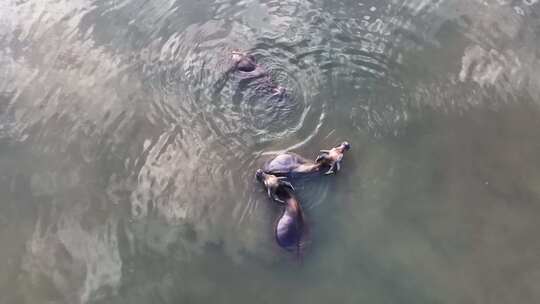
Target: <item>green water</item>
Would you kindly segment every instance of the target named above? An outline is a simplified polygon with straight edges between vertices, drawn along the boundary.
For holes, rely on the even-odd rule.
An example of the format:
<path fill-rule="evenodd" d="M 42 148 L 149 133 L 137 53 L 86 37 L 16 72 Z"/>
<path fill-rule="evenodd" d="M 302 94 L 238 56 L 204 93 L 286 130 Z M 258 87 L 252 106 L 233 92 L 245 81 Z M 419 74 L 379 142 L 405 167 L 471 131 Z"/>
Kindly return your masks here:
<path fill-rule="evenodd" d="M 7 303 L 344 303 L 538 303 L 540 299 L 540 174 L 539 5 L 536 0 L 370 1 L 178 1 L 4 0 L 0 5 L 0 303 Z M 352 144 L 338 175 L 298 183 L 296 187 L 308 220 L 309 236 L 301 262 L 275 244 L 272 227 L 280 211 L 253 177 L 256 169 L 279 151 L 292 150 L 309 158 L 345 139 Z M 287 87 L 287 97 L 279 101 L 265 93 L 265 83 L 243 81 L 226 71 L 231 67 L 230 52 L 235 49 L 250 51 L 269 72 L 273 81 Z"/>

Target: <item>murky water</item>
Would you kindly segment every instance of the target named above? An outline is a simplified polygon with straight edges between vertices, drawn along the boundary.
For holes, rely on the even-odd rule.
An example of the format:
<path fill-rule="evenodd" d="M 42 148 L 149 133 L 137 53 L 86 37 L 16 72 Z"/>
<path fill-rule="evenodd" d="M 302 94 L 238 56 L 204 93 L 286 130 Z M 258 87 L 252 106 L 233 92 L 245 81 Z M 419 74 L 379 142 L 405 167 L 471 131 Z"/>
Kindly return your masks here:
<path fill-rule="evenodd" d="M 538 0 L 460 0 L 284 1 L 2 0 L 0 10 L 0 303 L 418 303 L 540 303 L 540 17 Z M 289 149 L 308 157 L 346 139 L 353 144 L 338 175 L 305 182 L 296 187 L 309 220 L 309 240 L 301 263 L 274 243 L 271 227 L 279 211 L 253 178 L 254 171 L 274 153 Z M 264 83 L 244 80 L 229 71 L 233 49 L 249 50 L 271 73 L 273 81 L 288 88 L 286 99 L 271 97 Z"/>

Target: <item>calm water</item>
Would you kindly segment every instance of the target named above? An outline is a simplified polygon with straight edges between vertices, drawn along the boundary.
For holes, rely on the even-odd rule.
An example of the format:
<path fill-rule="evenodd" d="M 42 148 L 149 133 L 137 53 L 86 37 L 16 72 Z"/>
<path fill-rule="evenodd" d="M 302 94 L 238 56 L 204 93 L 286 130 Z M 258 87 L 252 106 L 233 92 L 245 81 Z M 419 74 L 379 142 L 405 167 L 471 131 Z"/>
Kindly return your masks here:
<path fill-rule="evenodd" d="M 270 1 L 176 0 L 2 0 L 0 8 L 0 303 L 7 303 L 343 303 L 540 303 L 540 3 L 536 0 L 472 0 Z M 256 182 L 252 173 L 274 153 L 289 149 L 308 157 L 346 139 L 353 144 L 339 175 L 302 183 L 297 188 L 309 221 L 309 240 L 302 263 L 279 248 L 273 240 L 272 225 L 279 211 Z M 249 50 L 271 72 L 273 79 L 288 88 L 288 97 L 279 102 L 255 82 L 246 82 L 227 72 L 233 49 Z"/>

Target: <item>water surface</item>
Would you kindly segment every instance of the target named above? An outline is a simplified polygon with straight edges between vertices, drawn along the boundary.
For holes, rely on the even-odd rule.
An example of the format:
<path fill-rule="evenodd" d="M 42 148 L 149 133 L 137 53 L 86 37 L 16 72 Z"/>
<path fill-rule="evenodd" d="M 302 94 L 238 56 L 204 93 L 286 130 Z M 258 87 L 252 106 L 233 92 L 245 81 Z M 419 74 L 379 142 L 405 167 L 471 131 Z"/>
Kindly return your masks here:
<path fill-rule="evenodd" d="M 540 299 L 540 138 L 540 17 L 538 0 L 277 1 L 3 0 L 0 7 L 0 303 L 333 303 L 538 303 Z M 298 184 L 297 189 L 309 221 L 309 240 L 301 263 L 274 243 L 271 227 L 279 211 L 254 180 L 254 170 L 275 153 L 290 149 L 309 158 L 345 139 L 353 144 L 338 175 Z M 274 81 L 288 88 L 287 99 L 269 97 L 267 87 L 229 73 L 231 50 L 249 50 L 269 71 Z"/>

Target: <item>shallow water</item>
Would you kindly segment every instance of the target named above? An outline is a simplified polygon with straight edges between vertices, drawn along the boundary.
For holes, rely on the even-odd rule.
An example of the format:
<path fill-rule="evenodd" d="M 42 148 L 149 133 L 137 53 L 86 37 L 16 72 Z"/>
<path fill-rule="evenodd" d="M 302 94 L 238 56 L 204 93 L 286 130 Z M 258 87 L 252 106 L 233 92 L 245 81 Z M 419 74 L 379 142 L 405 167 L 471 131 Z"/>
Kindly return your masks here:
<path fill-rule="evenodd" d="M 283 303 L 540 303 L 540 138 L 540 5 L 537 0 L 276 1 L 6 0 L 0 2 L 0 255 L 0 303 Z M 255 170 L 278 151 L 293 150 L 309 158 L 345 139 L 353 144 L 338 175 L 299 183 L 296 187 L 309 220 L 309 239 L 301 262 L 276 246 L 271 229 L 279 210 L 253 178 Z M 263 81 L 246 81 L 229 71 L 231 50 L 248 50 L 270 71 L 273 81 L 287 87 L 286 99 L 271 97 Z"/>

